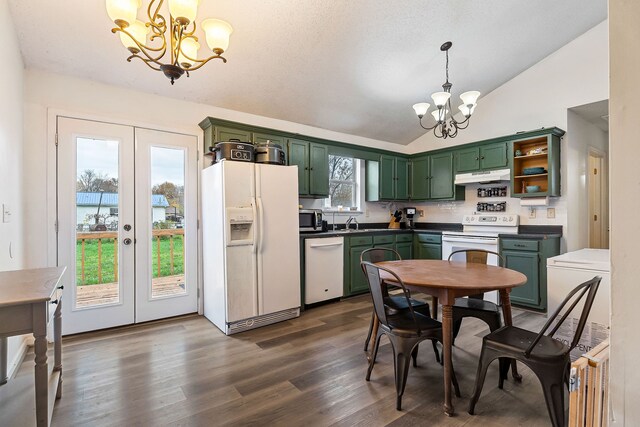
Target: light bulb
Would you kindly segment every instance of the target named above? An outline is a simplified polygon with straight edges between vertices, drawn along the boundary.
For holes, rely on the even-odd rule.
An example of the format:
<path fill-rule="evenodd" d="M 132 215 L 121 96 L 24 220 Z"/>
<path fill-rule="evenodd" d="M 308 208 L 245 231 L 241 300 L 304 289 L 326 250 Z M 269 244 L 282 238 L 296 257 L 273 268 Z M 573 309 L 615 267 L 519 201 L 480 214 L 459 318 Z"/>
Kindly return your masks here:
<path fill-rule="evenodd" d="M 196 17 L 199 0 L 169 0 L 169 10 L 172 17 L 177 20 L 181 21 L 180 23 L 184 25 L 194 21 Z"/>
<path fill-rule="evenodd" d="M 116 21 L 122 21 L 130 25 L 136 20 L 137 10 L 140 6 L 142 0 L 106 0 L 106 5 L 107 13 L 112 21 L 114 21 L 117 25 L 122 26 Z"/>
<path fill-rule="evenodd" d="M 125 30 L 137 41 L 141 44 L 146 44 L 146 39 L 150 29 L 141 21 L 136 20 L 131 23 Z M 124 33 L 125 32 L 120 32 L 120 38 L 123 45 L 133 53 L 136 53 L 140 51 L 140 49 L 130 36 Z"/>
<path fill-rule="evenodd" d="M 437 92 L 430 95 L 433 100 L 436 107 L 440 107 L 444 106 L 450 97 L 451 96 L 449 92 Z"/>
<path fill-rule="evenodd" d="M 480 92 L 478 91 L 467 91 L 469 92 L 465 92 L 460 95 L 460 99 L 462 100 L 465 105 L 475 105 L 477 102 L 478 97 L 480 96 Z"/>
<path fill-rule="evenodd" d="M 445 108 L 441 108 L 433 111 L 431 113 L 434 118 L 437 122 L 441 123 L 445 121 L 447 112 Z"/>
<path fill-rule="evenodd" d="M 190 68 L 196 62 L 193 60 L 197 59 L 197 56 L 200 45 L 195 39 L 191 38 L 186 38 L 181 41 L 180 47 L 180 51 L 178 55 L 178 63 L 185 69 Z"/>
<path fill-rule="evenodd" d="M 413 109 L 414 109 L 419 118 L 422 118 L 427 112 L 431 104 L 424 102 L 421 103 L 417 103 L 413 105 Z"/>
<path fill-rule="evenodd" d="M 470 109 L 466 104 L 463 104 L 458 107 L 459 109 L 465 117 L 468 117 L 472 115 L 475 109 L 476 105 L 477 104 L 472 105 Z"/>
<path fill-rule="evenodd" d="M 211 50 L 218 54 L 220 54 L 227 50 L 229 43 L 230 34 L 234 31 L 231 25 L 224 21 L 217 19 L 208 19 L 203 21 L 201 25 L 203 30 L 205 31 L 207 43 Z"/>

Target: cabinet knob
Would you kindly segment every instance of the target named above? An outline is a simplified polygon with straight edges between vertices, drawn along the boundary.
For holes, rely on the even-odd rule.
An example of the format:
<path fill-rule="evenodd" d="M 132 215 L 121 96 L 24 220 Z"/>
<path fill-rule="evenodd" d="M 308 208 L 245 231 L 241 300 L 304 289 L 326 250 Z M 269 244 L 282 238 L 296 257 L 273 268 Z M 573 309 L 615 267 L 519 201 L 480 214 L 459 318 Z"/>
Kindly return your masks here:
<path fill-rule="evenodd" d="M 485 157 L 483 156 L 481 156 L 481 159 L 485 159 Z"/>
<path fill-rule="evenodd" d="M 58 285 L 58 289 L 63 290 L 64 289 L 64 285 L 60 285 L 59 287 Z"/>
<path fill-rule="evenodd" d="M 54 304 L 58 304 L 59 300 L 57 299 L 53 300 L 49 303 Z"/>
<path fill-rule="evenodd" d="M 476 156 L 475 160 L 479 160 L 478 156 L 477 158 Z"/>

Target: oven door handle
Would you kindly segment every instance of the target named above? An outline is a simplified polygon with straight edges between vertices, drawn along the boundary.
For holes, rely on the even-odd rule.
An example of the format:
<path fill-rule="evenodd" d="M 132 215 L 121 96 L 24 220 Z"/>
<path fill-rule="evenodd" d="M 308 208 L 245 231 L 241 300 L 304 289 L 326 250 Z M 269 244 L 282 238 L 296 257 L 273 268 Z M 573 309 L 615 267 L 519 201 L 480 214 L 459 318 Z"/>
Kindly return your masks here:
<path fill-rule="evenodd" d="M 442 238 L 443 243 L 444 242 L 469 243 L 481 243 L 498 244 L 498 238 L 474 237 L 475 236 L 465 237 L 452 237 L 448 236 Z"/>

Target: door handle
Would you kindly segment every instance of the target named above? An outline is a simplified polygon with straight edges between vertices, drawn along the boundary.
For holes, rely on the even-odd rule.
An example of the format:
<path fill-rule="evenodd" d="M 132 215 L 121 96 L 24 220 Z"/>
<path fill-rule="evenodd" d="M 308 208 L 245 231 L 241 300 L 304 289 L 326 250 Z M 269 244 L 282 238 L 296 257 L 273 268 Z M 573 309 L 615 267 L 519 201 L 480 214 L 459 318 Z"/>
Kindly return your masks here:
<path fill-rule="evenodd" d="M 130 238 L 126 238 L 123 240 L 123 244 L 126 245 L 130 245 L 132 243 L 132 239 Z"/>

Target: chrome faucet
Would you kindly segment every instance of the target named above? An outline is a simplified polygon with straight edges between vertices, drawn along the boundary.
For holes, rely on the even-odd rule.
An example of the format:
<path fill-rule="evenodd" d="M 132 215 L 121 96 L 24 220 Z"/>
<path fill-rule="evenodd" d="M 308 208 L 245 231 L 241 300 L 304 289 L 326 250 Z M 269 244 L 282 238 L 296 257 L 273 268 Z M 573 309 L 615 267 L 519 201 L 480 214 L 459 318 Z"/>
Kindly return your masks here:
<path fill-rule="evenodd" d="M 350 228 L 350 225 L 353 221 L 356 225 L 356 230 L 360 229 L 359 228 L 359 224 L 357 220 L 354 216 L 350 216 L 346 222 L 345 224 L 345 228 L 348 229 Z"/>

